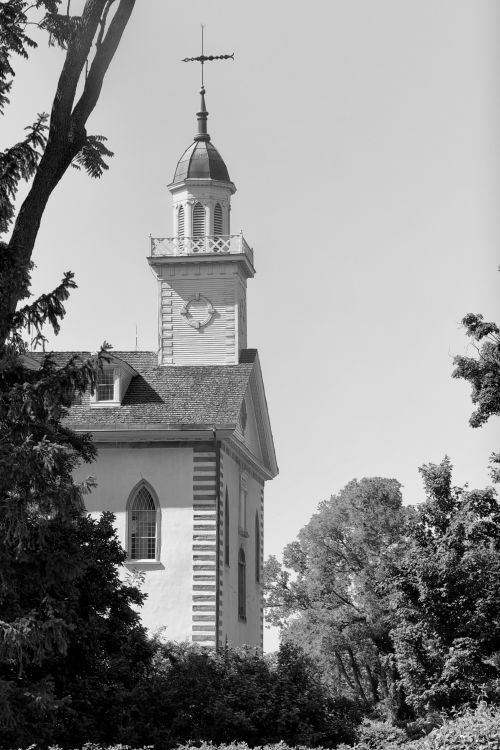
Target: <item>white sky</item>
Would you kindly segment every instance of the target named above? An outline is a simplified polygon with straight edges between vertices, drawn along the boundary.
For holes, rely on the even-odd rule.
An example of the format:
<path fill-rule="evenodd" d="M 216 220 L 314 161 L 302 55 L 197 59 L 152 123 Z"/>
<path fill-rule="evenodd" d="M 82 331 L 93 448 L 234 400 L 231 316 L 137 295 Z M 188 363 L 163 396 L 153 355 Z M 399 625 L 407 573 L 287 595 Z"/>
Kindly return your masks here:
<path fill-rule="evenodd" d="M 139 0 L 89 125 L 89 133 L 105 134 L 115 155 L 110 170 L 98 183 L 71 169 L 52 197 L 45 214 L 35 252 L 34 292 L 53 288 L 65 270 L 74 270 L 79 287 L 67 304 L 68 314 L 54 349 L 96 349 L 105 338 L 117 349 L 134 349 L 137 323 L 140 349 L 157 348 L 157 286 L 147 264 L 148 236 L 172 235 L 169 183 L 180 155 L 193 139 L 198 98 L 200 65 L 180 63 L 181 58 L 199 54 L 199 23 L 205 23 L 206 54 L 236 53 L 235 62 L 213 62 L 205 65 L 209 130 L 239 190 L 232 201 L 232 232 L 242 231 L 254 249 L 257 275 L 248 285 L 249 346 L 259 348 L 281 474 L 266 489 L 266 554 L 278 554 L 310 517 L 319 502 L 357 476 L 395 476 L 404 486 L 405 502 L 419 502 L 423 496 L 417 466 L 451 455 L 457 483 L 488 484 L 487 456 L 499 447 L 499 421 L 474 431 L 467 425 L 471 407 L 468 385 L 451 379 L 452 355 L 468 350 L 460 320 L 467 312 L 482 312 L 487 319 L 499 319 L 500 96 L 498 82 L 500 50 L 500 4 L 495 0 L 312 0 L 308 2 L 201 0 L 174 3 L 163 0 Z M 20 62 L 10 108 L 3 124 L 1 148 L 17 140 L 38 111 L 49 111 L 63 54 L 43 45 L 27 65 Z"/>

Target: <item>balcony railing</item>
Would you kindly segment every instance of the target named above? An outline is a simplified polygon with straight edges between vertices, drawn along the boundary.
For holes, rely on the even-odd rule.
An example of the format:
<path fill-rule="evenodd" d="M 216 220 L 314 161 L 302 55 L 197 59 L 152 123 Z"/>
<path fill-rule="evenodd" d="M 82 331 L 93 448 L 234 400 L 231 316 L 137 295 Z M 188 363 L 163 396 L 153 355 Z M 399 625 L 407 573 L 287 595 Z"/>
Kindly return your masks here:
<path fill-rule="evenodd" d="M 212 254 L 222 255 L 229 254 L 233 255 L 238 254 L 245 254 L 253 266 L 253 251 L 245 240 L 242 234 L 236 235 L 228 235 L 197 237 L 185 237 L 155 238 L 151 237 L 151 257 L 172 256 L 211 255 Z"/>

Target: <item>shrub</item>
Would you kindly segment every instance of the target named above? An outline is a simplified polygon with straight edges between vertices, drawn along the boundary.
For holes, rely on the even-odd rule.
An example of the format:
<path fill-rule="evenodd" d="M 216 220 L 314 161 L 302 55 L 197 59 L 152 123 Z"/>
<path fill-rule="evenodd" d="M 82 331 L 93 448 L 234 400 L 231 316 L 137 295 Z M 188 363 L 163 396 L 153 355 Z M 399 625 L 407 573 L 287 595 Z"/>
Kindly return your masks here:
<path fill-rule="evenodd" d="M 440 727 L 435 729 L 425 738 L 411 742 L 407 745 L 405 750 L 464 750 L 468 749 L 481 750 L 500 750 L 500 708 L 496 706 L 492 707 L 481 702 L 475 710 L 467 709 L 451 720 L 447 721 Z"/>
<path fill-rule="evenodd" d="M 369 750 L 376 750 L 387 745 L 397 747 L 399 747 L 407 742 L 407 736 L 404 730 L 389 723 L 375 720 L 365 719 L 358 728 L 358 734 L 359 744 Z"/>

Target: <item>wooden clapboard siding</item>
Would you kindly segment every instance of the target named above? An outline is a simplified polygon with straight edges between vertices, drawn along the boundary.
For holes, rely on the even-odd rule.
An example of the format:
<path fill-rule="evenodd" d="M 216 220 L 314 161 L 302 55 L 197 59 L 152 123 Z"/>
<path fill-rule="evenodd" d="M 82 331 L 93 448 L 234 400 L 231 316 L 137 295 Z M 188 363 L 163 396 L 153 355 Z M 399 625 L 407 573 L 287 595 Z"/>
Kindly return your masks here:
<path fill-rule="evenodd" d="M 209 276 L 205 268 L 200 268 L 201 264 L 196 264 L 185 268 L 187 274 L 183 276 L 182 267 L 177 270 L 175 277 L 163 279 L 161 285 L 160 335 L 163 364 L 207 365 L 212 364 L 236 364 L 238 359 L 237 324 L 235 317 L 236 307 L 236 277 L 234 273 L 221 274 Z M 208 299 L 215 308 L 215 314 L 209 324 L 199 329 L 191 327 L 181 312 L 186 302 L 196 295 L 200 294 Z"/>
<path fill-rule="evenodd" d="M 247 417 L 246 427 L 244 431 L 242 430 L 241 416 L 234 434 L 259 460 L 262 460 L 261 439 L 260 441 L 259 431 L 250 387 L 248 389 L 245 398 Z"/>

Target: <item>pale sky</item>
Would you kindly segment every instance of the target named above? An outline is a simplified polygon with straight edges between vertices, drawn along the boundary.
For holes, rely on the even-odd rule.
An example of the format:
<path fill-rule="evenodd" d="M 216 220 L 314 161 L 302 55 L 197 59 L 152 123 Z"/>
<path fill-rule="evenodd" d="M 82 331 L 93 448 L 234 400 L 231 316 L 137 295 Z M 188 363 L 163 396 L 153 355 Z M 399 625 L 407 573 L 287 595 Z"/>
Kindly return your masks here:
<path fill-rule="evenodd" d="M 149 236 L 171 236 L 171 197 L 166 189 L 179 158 L 195 134 L 200 65 L 179 60 L 199 54 L 200 23 L 205 23 L 205 53 L 235 53 L 235 62 L 212 62 L 205 66 L 209 131 L 238 189 L 232 201 L 232 232 L 242 231 L 254 250 L 257 273 L 248 290 L 249 346 L 259 349 L 281 475 L 266 487 L 265 552 L 279 555 L 323 500 L 356 476 L 394 476 L 403 484 L 406 503 L 424 499 L 417 466 L 451 456 L 457 483 L 486 486 L 488 454 L 499 449 L 499 421 L 474 431 L 467 423 L 472 408 L 467 384 L 451 379 L 453 355 L 468 351 L 460 320 L 467 312 L 482 312 L 486 319 L 500 319 L 499 229 L 500 179 L 500 4 L 495 0 L 312 0 L 305 2 L 210 0 L 138 0 L 89 126 L 89 133 L 104 134 L 114 155 L 108 172 L 98 183 L 71 169 L 52 197 L 45 213 L 35 252 L 34 292 L 55 287 L 65 270 L 74 270 L 79 289 L 72 294 L 56 349 L 97 349 L 105 338 L 117 349 L 134 349 L 137 324 L 140 349 L 157 349 L 157 289 L 146 259 Z M 18 68 L 11 106 L 3 123 L 1 147 L 17 141 L 38 111 L 49 111 L 63 54 L 44 45 Z"/>

